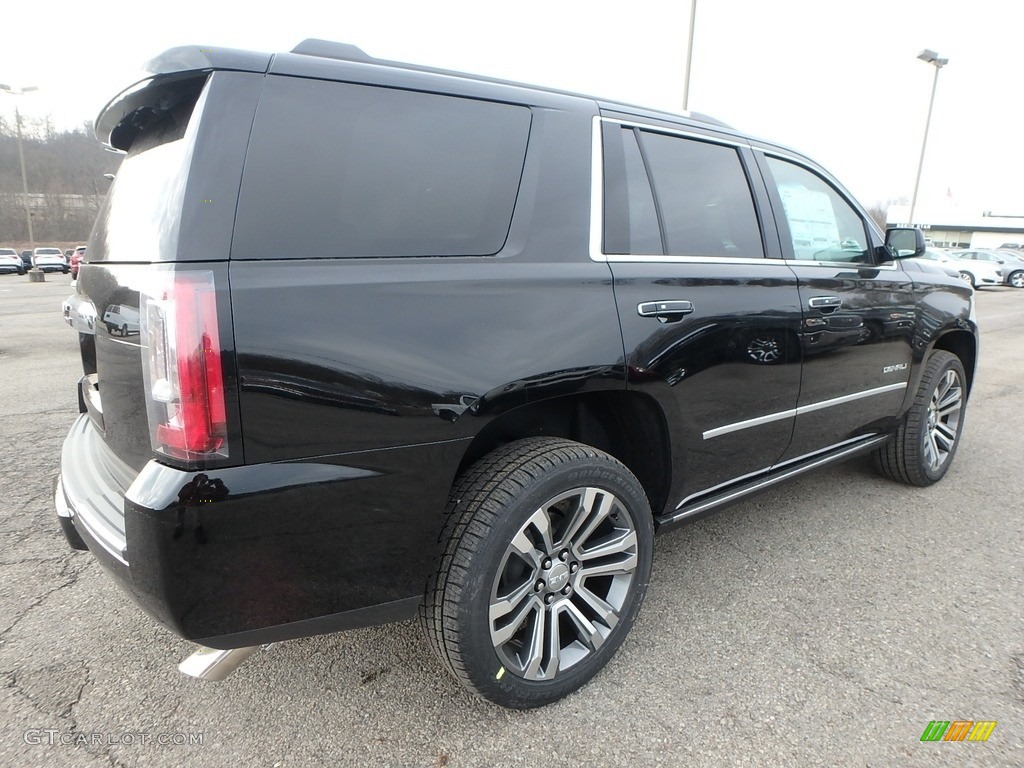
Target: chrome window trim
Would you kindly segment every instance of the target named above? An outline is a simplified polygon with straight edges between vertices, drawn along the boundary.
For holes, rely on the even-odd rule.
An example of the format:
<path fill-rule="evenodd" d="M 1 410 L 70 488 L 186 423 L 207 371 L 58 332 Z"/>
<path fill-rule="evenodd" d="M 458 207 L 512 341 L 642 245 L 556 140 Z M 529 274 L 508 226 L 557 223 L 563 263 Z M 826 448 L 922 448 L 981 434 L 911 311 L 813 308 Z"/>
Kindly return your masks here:
<path fill-rule="evenodd" d="M 901 382 L 861 391 L 807 405 L 799 406 L 795 408 L 721 426 L 704 432 L 703 439 L 708 440 L 723 435 L 793 417 L 885 393 L 907 388 L 908 381 Z"/>
<path fill-rule="evenodd" d="M 602 118 L 597 114 L 592 121 L 592 147 L 590 220 L 589 247 L 589 255 L 592 261 L 599 262 L 609 262 L 608 258 L 603 252 L 603 187 L 604 183 L 603 162 Z"/>
<path fill-rule="evenodd" d="M 683 129 L 675 129 L 644 122 L 597 116 L 601 123 L 607 123 L 655 132 L 692 138 L 718 144 L 740 148 L 751 148 L 750 142 L 738 139 L 732 139 L 716 135 L 711 135 Z"/>
<path fill-rule="evenodd" d="M 604 254 L 603 249 L 603 188 L 604 184 L 602 127 L 604 123 L 694 139 L 739 149 L 750 148 L 750 143 L 642 122 L 617 119 L 595 115 L 592 120 L 591 189 L 590 210 L 589 256 L 592 261 L 607 263 L 676 263 L 748 265 L 783 264 L 783 260 L 767 258 L 694 256 L 666 254 Z"/>
<path fill-rule="evenodd" d="M 780 259 L 765 256 L 761 258 L 718 257 L 666 254 L 607 254 L 603 252 L 604 203 L 603 142 L 602 127 L 605 123 L 694 139 L 740 149 L 744 148 L 793 163 L 821 177 L 840 192 L 841 196 L 857 211 L 870 227 L 871 223 L 844 187 L 827 172 L 808 163 L 807 158 L 783 150 L 769 149 L 744 141 L 679 129 L 674 129 L 654 124 L 595 115 L 592 119 L 591 189 L 590 208 L 589 255 L 591 261 L 605 263 L 660 263 L 738 265 L 782 264 L 788 266 L 811 266 L 828 269 L 855 268 L 897 271 L 898 264 L 874 264 L 866 262 L 817 262 L 808 260 Z"/>
<path fill-rule="evenodd" d="M 656 254 L 647 255 L 637 254 L 601 254 L 600 261 L 615 263 L 677 263 L 710 264 L 774 265 L 785 265 L 784 261 L 779 259 L 765 258 L 693 256 L 675 256 Z"/>

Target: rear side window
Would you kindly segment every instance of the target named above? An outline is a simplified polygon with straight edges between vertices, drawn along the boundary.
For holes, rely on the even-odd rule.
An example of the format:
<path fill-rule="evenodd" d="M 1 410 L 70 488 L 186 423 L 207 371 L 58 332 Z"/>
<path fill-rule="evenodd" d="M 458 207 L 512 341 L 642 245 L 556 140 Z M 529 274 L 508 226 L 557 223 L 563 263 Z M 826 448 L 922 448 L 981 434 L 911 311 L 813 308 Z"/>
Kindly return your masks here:
<path fill-rule="evenodd" d="M 764 253 L 751 191 L 736 148 L 676 136 L 641 131 L 641 143 L 653 183 L 661 217 L 667 253 L 675 255 L 751 258 L 762 258 Z"/>
<path fill-rule="evenodd" d="M 532 113 L 527 107 L 409 91 L 332 82 L 269 77 L 256 116 L 243 176 L 232 258 L 289 258 L 492 255 L 501 249 L 507 237 L 523 167 Z"/>
<path fill-rule="evenodd" d="M 604 252 L 608 254 L 660 255 L 708 257 L 762 258 L 764 254 L 758 219 L 745 169 L 736 148 L 711 142 L 607 123 L 603 128 L 605 200 Z"/>

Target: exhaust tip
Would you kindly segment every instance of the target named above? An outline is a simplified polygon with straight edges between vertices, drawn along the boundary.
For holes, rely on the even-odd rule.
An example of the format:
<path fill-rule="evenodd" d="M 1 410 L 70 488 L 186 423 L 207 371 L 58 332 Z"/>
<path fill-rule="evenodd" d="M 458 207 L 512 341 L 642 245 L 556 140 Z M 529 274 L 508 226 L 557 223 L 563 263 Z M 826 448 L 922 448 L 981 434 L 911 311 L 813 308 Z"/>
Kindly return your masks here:
<path fill-rule="evenodd" d="M 222 681 L 232 674 L 240 665 L 261 648 L 261 646 L 254 646 L 224 650 L 199 646 L 192 654 L 178 665 L 179 672 L 198 679 L 218 682 Z"/>

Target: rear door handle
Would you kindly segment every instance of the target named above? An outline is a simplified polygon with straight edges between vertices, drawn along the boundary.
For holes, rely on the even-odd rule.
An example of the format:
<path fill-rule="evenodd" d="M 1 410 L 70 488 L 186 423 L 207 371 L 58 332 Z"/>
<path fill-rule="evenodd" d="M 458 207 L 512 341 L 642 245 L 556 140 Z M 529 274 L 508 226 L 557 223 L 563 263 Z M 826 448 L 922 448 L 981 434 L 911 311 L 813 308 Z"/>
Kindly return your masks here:
<path fill-rule="evenodd" d="M 838 309 L 842 304 L 842 299 L 834 296 L 817 296 L 809 299 L 808 304 L 810 308 L 823 310 L 825 311 Z"/>
<path fill-rule="evenodd" d="M 694 309 L 692 302 L 684 300 L 663 300 L 661 301 L 649 301 L 638 304 L 637 308 L 637 312 L 640 316 L 670 319 L 674 318 L 677 319 L 682 315 L 693 313 Z"/>

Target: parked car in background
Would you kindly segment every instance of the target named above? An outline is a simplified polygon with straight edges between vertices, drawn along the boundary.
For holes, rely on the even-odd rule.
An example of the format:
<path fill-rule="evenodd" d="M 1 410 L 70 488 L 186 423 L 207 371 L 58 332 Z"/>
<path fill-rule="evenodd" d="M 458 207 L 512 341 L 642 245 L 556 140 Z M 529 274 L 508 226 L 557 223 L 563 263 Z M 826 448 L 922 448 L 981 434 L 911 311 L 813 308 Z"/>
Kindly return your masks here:
<path fill-rule="evenodd" d="M 1004 283 L 997 264 L 985 261 L 970 260 L 958 258 L 952 253 L 928 248 L 920 258 L 931 260 L 957 271 L 961 279 L 976 288 L 983 286 L 996 286 Z"/>
<path fill-rule="evenodd" d="M 1002 283 L 1017 288 L 1024 288 L 1024 257 L 1021 253 L 1005 250 L 976 249 L 976 250 L 959 251 L 953 252 L 953 256 L 959 259 L 968 261 L 983 262 L 994 265 L 999 271 L 1002 278 Z"/>
<path fill-rule="evenodd" d="M 15 272 L 18 274 L 25 274 L 25 268 L 20 256 L 16 250 L 8 248 L 0 248 L 0 271 L 7 272 Z"/>
<path fill-rule="evenodd" d="M 76 247 L 71 253 L 69 264 L 70 272 L 73 279 L 77 279 L 80 264 L 87 250 L 87 245 L 81 245 Z"/>
<path fill-rule="evenodd" d="M 58 271 L 68 273 L 69 267 L 61 250 L 56 248 L 42 247 L 35 249 L 32 256 L 32 266 L 45 272 Z"/>
<path fill-rule="evenodd" d="M 28 250 L 21 251 L 21 257 L 23 266 L 26 270 L 31 269 L 33 265 L 32 260 L 32 251 Z"/>

